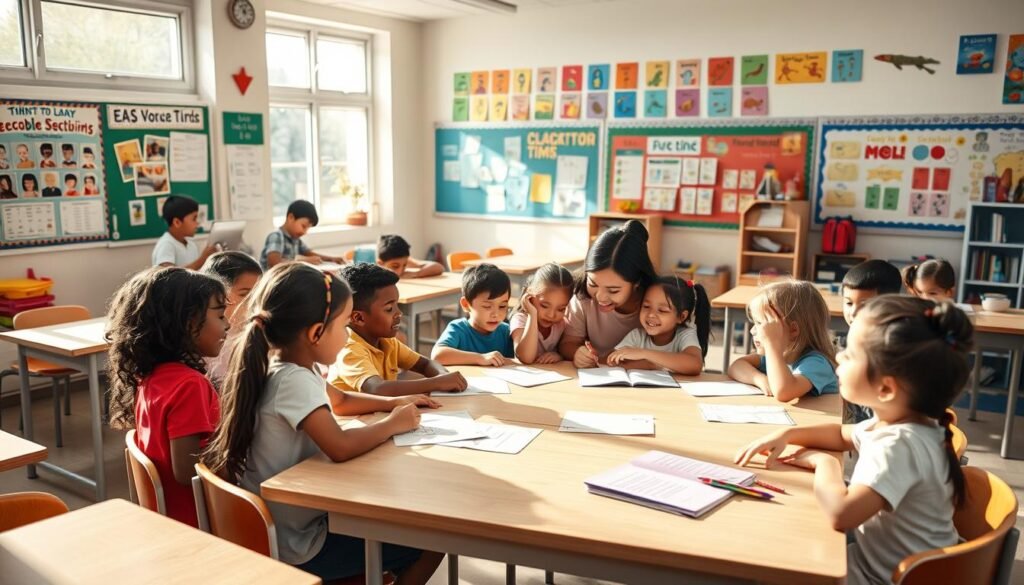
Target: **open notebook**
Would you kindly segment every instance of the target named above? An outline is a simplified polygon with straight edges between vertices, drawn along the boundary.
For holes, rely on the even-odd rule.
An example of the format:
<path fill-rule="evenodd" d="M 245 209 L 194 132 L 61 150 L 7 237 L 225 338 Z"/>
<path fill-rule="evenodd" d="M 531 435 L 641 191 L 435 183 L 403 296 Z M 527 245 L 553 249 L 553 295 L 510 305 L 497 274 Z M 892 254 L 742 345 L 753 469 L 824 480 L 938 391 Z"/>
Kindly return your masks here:
<path fill-rule="evenodd" d="M 625 464 L 584 480 L 588 490 L 592 493 L 690 517 L 700 517 L 730 497 L 732 492 L 704 484 L 697 478 L 706 477 L 750 487 L 757 477 L 747 471 L 658 451 L 650 451 Z"/>
<path fill-rule="evenodd" d="M 651 387 L 664 387 L 679 388 L 679 383 L 675 381 L 669 373 L 661 370 L 628 370 L 617 367 L 599 367 L 599 368 L 578 369 L 580 387 L 616 386 Z"/>

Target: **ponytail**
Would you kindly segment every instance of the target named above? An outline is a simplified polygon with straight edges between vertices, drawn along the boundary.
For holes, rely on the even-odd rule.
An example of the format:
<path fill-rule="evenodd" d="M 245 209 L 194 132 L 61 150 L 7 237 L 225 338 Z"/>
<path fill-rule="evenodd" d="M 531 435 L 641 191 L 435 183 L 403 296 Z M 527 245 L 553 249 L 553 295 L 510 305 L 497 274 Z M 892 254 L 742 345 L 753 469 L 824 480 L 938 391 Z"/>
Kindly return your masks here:
<path fill-rule="evenodd" d="M 902 275 L 903 283 L 908 292 L 912 293 L 915 289 L 914 284 L 917 278 L 918 271 L 920 264 L 912 264 L 905 267 L 902 271 Z"/>
<path fill-rule="evenodd" d="M 689 313 L 682 326 L 686 327 L 687 322 L 692 321 L 696 329 L 702 357 L 706 357 L 711 328 L 710 309 L 710 303 L 705 289 L 702 285 L 691 280 L 683 280 L 673 275 L 658 278 L 653 284 L 662 286 L 667 298 L 675 310 L 678 318 L 685 310 Z"/>
<path fill-rule="evenodd" d="M 706 357 L 710 335 L 711 323 L 711 308 L 709 299 L 705 289 L 701 284 L 695 283 L 691 288 L 694 298 L 694 307 L 691 312 L 697 331 L 698 338 L 702 353 L 702 357 Z"/>
<path fill-rule="evenodd" d="M 949 410 L 945 410 L 939 421 L 944 430 L 944 442 L 949 470 L 948 479 L 953 484 L 954 492 L 954 503 L 957 508 L 961 507 L 965 501 L 966 497 L 966 489 L 964 473 L 961 467 L 960 459 L 957 455 L 953 443 L 953 432 L 951 428 L 953 416 Z"/>

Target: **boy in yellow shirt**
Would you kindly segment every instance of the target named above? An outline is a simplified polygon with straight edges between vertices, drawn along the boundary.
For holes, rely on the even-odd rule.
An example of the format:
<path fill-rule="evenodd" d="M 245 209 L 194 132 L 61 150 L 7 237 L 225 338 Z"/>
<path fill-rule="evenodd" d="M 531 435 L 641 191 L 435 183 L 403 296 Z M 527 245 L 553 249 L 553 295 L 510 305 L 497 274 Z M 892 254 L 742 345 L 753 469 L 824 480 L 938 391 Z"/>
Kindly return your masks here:
<path fill-rule="evenodd" d="M 353 291 L 353 308 L 349 326 L 349 339 L 331 369 L 329 381 L 336 388 L 385 396 L 402 396 L 429 393 L 435 391 L 461 392 L 467 388 L 467 382 L 460 372 L 450 373 L 444 366 L 419 354 L 395 338 L 403 316 L 398 307 L 397 275 L 376 264 L 359 263 L 343 267 L 341 274 Z M 421 374 L 423 378 L 398 380 L 399 370 L 407 370 Z"/>

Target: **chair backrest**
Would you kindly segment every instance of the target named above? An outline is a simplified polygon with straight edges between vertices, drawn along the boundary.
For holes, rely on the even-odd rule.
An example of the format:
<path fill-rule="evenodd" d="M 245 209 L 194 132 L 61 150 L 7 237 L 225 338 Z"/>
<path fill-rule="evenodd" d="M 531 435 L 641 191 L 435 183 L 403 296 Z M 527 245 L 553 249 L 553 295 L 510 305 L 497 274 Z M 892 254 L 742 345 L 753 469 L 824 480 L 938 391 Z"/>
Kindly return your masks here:
<path fill-rule="evenodd" d="M 958 424 L 958 416 L 956 412 L 952 408 L 948 408 L 947 407 L 946 412 L 950 414 L 952 418 L 951 423 L 955 425 L 956 424 Z"/>
<path fill-rule="evenodd" d="M 272 516 L 262 498 L 217 476 L 202 463 L 197 463 L 195 467 L 197 474 L 193 479 L 193 486 L 199 519 L 200 528 L 216 536 L 259 553 L 278 559 L 278 549 L 276 529 Z"/>
<path fill-rule="evenodd" d="M 491 258 L 495 257 L 513 255 L 513 250 L 509 248 L 499 247 L 495 247 L 487 250 L 485 254 L 487 258 Z"/>
<path fill-rule="evenodd" d="M 42 492 L 21 492 L 0 495 L 0 532 L 12 529 L 61 514 L 68 512 L 68 506 L 59 498 L 51 494 Z"/>
<path fill-rule="evenodd" d="M 461 272 L 464 268 L 464 262 L 470 260 L 477 260 L 482 258 L 478 253 L 466 251 L 460 251 L 458 252 L 452 252 L 447 255 L 447 261 L 449 266 L 449 270 L 455 272 Z"/>
<path fill-rule="evenodd" d="M 351 249 L 344 252 L 343 257 L 346 261 L 350 263 L 353 261 L 355 254 L 355 249 Z"/>
<path fill-rule="evenodd" d="M 136 430 L 132 429 L 127 434 L 125 438 L 126 449 L 125 450 L 126 464 L 132 501 L 147 509 L 166 516 L 166 507 L 164 493 L 158 471 L 154 464 L 136 444 Z"/>
<path fill-rule="evenodd" d="M 63 305 L 26 310 L 16 314 L 13 319 L 13 325 L 15 329 L 25 329 L 90 319 L 92 314 L 86 307 L 78 305 Z"/>
<path fill-rule="evenodd" d="M 966 542 L 949 547 L 922 552 L 905 558 L 893 573 L 892 582 L 897 585 L 919 585 L 941 583 L 946 585 L 996 583 L 998 578 L 1005 577 L 1000 570 L 1004 556 L 1015 552 L 1006 548 L 1007 534 L 1015 524 L 1018 505 L 1014 492 L 1007 484 L 987 471 L 974 467 L 963 467 L 967 496 L 964 505 L 954 513 L 954 523 L 959 534 Z"/>
<path fill-rule="evenodd" d="M 966 436 L 961 429 L 954 424 L 950 424 L 950 429 L 952 433 L 952 441 L 955 453 L 958 458 L 962 458 L 967 448 L 968 442 Z"/>

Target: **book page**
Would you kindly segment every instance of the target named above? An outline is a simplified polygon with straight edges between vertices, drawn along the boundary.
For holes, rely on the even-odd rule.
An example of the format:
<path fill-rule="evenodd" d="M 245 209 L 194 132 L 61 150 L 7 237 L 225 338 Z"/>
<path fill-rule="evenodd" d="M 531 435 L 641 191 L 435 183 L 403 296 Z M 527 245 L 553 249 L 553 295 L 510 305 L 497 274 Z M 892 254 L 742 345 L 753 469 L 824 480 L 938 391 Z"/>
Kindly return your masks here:
<path fill-rule="evenodd" d="M 707 477 L 741 485 L 752 485 L 756 478 L 754 473 L 717 464 L 659 451 L 650 451 L 630 461 L 633 465 L 654 471 L 698 481 L 700 477 Z"/>
<path fill-rule="evenodd" d="M 628 378 L 632 386 L 664 387 L 669 388 L 679 388 L 679 383 L 675 381 L 670 373 L 662 370 L 643 370 L 637 369 L 627 371 Z"/>
<path fill-rule="evenodd" d="M 489 368 L 484 372 L 486 376 L 500 379 L 512 384 L 524 387 L 530 387 L 568 380 L 572 379 L 557 372 L 540 369 L 527 366 L 508 366 L 500 368 Z"/>
<path fill-rule="evenodd" d="M 583 368 L 578 370 L 579 385 L 583 387 L 604 386 L 631 386 L 628 374 L 625 369 L 616 367 L 598 367 L 596 368 Z"/>
<path fill-rule="evenodd" d="M 620 435 L 655 435 L 655 420 L 653 415 L 635 414 L 615 414 L 578 411 L 567 411 L 563 417 L 559 431 L 564 432 L 590 433 Z"/>
<path fill-rule="evenodd" d="M 727 381 L 715 382 L 711 381 L 691 382 L 686 382 L 681 383 L 682 388 L 690 395 L 696 397 L 723 396 L 732 396 L 763 395 L 763 392 L 755 386 L 732 381 Z"/>
<path fill-rule="evenodd" d="M 427 445 L 487 437 L 484 426 L 475 422 L 466 411 L 456 411 L 443 414 L 427 413 L 421 414 L 420 426 L 416 429 L 393 437 L 395 445 L 401 447 L 406 446 Z"/>
<path fill-rule="evenodd" d="M 589 478 L 585 482 L 590 488 L 609 493 L 613 497 L 619 495 L 634 499 L 643 506 L 648 502 L 665 506 L 672 510 L 676 510 L 691 516 L 697 516 L 731 496 L 731 492 L 711 487 L 702 483 L 652 471 L 626 464 Z"/>
<path fill-rule="evenodd" d="M 736 423 L 750 423 L 784 425 L 794 426 L 796 424 L 783 406 L 751 406 L 708 404 L 702 403 L 698 405 L 705 420 L 709 422 Z"/>
<path fill-rule="evenodd" d="M 501 424 L 489 424 L 479 423 L 487 434 L 486 438 L 475 439 L 445 443 L 442 446 L 467 448 L 477 450 L 509 454 L 518 454 L 541 433 L 543 429 Z"/>
<path fill-rule="evenodd" d="M 451 396 L 455 397 L 464 396 L 492 395 L 497 394 L 510 394 L 511 392 L 506 382 L 500 379 L 480 376 L 475 377 L 467 375 L 466 380 L 468 384 L 467 388 L 462 392 L 455 392 L 437 391 L 431 392 L 431 396 Z"/>

